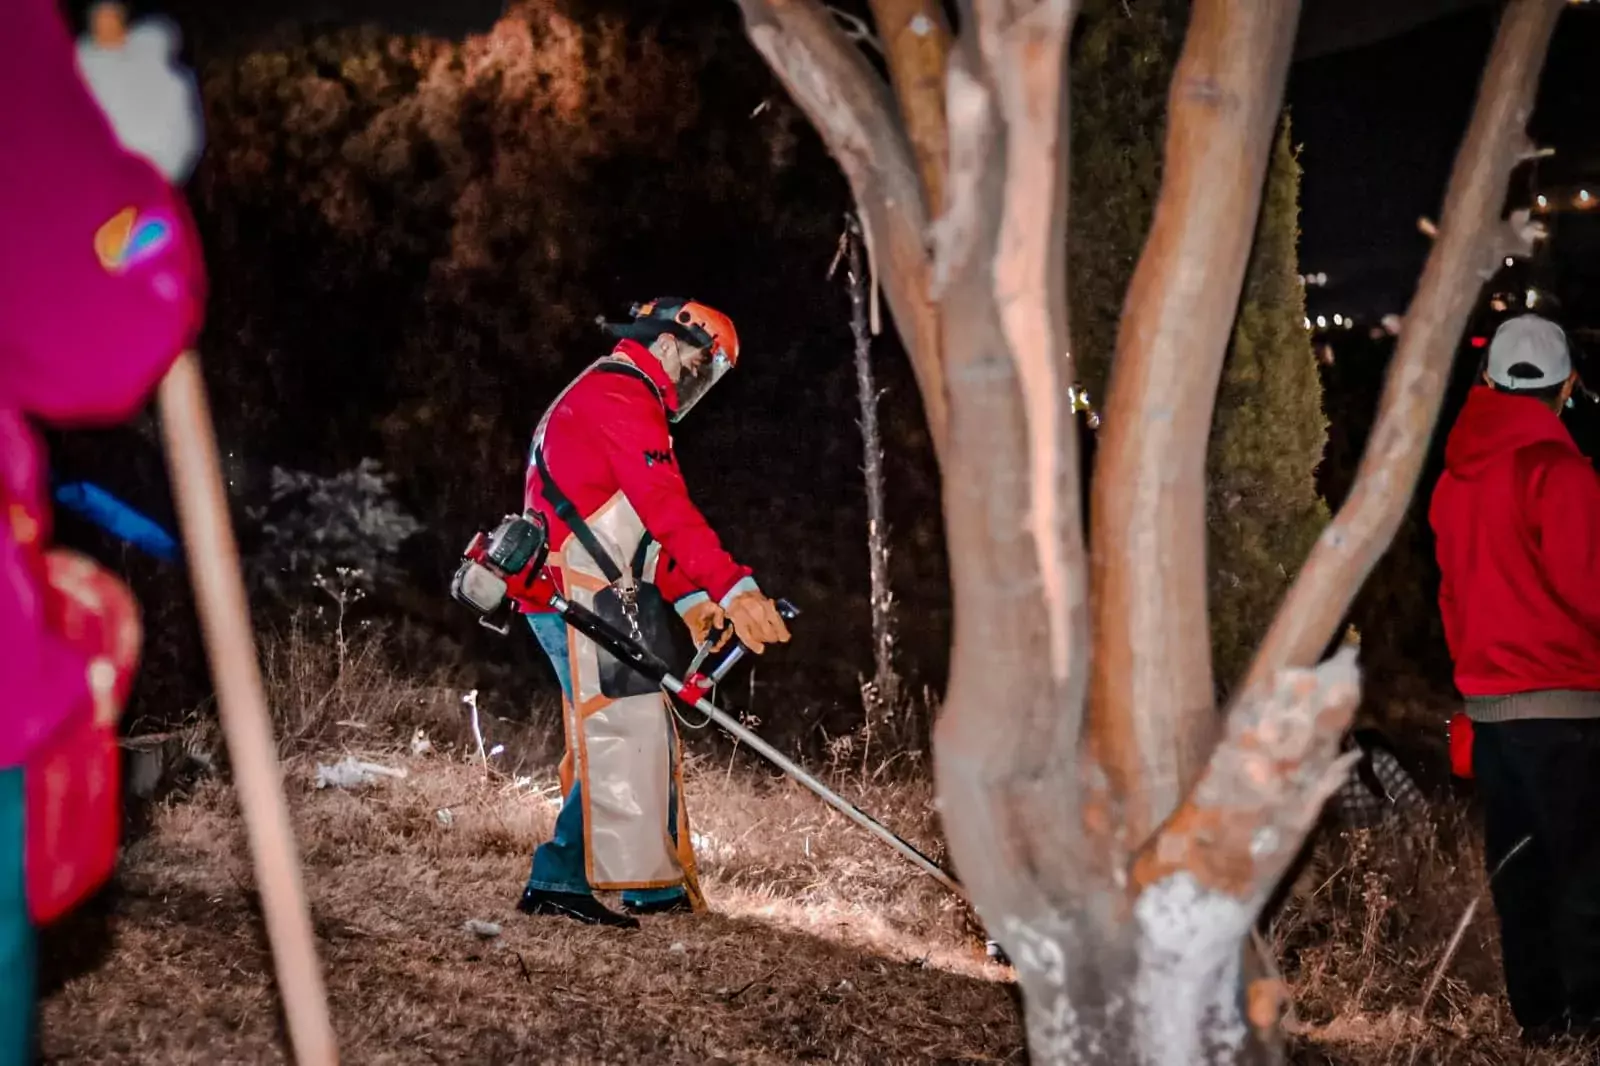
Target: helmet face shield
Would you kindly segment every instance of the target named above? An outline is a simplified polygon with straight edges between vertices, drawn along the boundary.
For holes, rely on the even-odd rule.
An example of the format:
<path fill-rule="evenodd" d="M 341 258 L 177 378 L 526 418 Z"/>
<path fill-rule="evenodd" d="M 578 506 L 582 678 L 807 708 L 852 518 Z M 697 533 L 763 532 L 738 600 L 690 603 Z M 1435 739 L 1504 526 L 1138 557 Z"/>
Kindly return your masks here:
<path fill-rule="evenodd" d="M 715 354 L 707 355 L 704 349 L 698 349 L 699 358 L 697 366 L 691 370 L 686 363 L 676 383 L 678 403 L 676 411 L 669 418 L 675 423 L 681 420 L 729 370 L 733 364 L 724 351 L 719 348 Z"/>
<path fill-rule="evenodd" d="M 663 297 L 630 307 L 631 323 L 602 323 L 603 330 L 613 336 L 631 339 L 645 346 L 652 345 L 663 332 L 674 337 L 680 345 L 681 368 L 676 377 L 677 409 L 668 417 L 676 424 L 739 360 L 739 339 L 732 320 L 725 314 L 698 301 Z"/>

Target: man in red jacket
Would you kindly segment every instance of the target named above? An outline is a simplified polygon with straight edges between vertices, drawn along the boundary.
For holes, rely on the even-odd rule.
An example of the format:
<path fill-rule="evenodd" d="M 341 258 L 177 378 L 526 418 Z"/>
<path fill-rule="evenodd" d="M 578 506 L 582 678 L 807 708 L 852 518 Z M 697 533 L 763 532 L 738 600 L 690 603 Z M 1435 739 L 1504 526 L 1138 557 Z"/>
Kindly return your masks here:
<path fill-rule="evenodd" d="M 664 658 L 671 654 L 670 633 L 674 608 L 698 644 L 725 622 L 756 653 L 790 638 L 784 622 L 747 567 L 734 562 L 692 501 L 678 467 L 669 431 L 739 359 L 738 337 L 728 317 L 698 302 L 665 298 L 634 308 L 633 321 L 605 326 L 618 340 L 614 350 L 581 373 L 554 401 L 535 430 L 526 478 L 525 507 L 539 511 L 550 525 L 551 571 L 564 596 L 608 618 Z M 529 615 L 530 624 L 562 683 L 567 751 L 560 770 L 565 800 L 550 841 L 538 847 L 519 907 L 526 913 L 560 915 L 593 924 L 634 927 L 636 914 L 702 909 L 682 792 L 679 744 L 669 702 L 659 687 L 627 669 L 552 613 Z M 621 889 L 625 914 L 617 914 L 593 898 L 593 889 Z"/>
<path fill-rule="evenodd" d="M 1534 314 L 1504 322 L 1489 345 L 1481 386 L 1474 387 L 1446 443 L 1446 471 L 1434 491 L 1430 513 L 1441 573 L 1440 604 L 1456 680 L 1474 729 L 1472 765 L 1485 809 L 1486 855 L 1499 920 L 1505 977 L 1512 1009 L 1529 1041 L 1600 1023 L 1600 477 L 1559 420 L 1578 382 L 1561 327 Z"/>

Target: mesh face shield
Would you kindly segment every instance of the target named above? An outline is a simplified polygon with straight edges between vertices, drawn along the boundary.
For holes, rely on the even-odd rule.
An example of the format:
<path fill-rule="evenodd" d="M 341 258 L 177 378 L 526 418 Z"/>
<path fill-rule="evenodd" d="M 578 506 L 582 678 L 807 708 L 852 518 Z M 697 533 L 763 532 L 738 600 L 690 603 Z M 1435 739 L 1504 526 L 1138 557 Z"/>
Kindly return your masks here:
<path fill-rule="evenodd" d="M 692 371 L 686 365 L 676 384 L 678 399 L 677 411 L 669 416 L 673 423 L 679 422 L 734 365 L 720 349 L 713 355 L 708 355 L 700 348 L 698 364 Z"/>
<path fill-rule="evenodd" d="M 662 333 L 670 333 L 689 349 L 677 382 L 678 409 L 668 416 L 673 423 L 680 421 L 739 360 L 739 342 L 733 323 L 725 314 L 697 301 L 674 298 L 661 298 L 630 307 L 631 323 L 601 323 L 606 332 L 614 336 L 630 338 L 648 346 Z"/>

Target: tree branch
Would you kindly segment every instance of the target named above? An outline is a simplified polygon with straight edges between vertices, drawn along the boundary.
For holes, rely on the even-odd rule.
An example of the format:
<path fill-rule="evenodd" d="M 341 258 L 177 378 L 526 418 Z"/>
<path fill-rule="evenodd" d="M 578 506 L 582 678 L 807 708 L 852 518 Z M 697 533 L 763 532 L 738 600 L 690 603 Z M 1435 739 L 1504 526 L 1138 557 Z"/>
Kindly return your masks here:
<path fill-rule="evenodd" d="M 1091 750 L 1106 770 L 1127 848 L 1135 847 L 1171 813 L 1203 763 L 1216 729 L 1207 610 L 1205 460 L 1215 398 L 1252 240 L 1298 17 L 1298 1 L 1197 0 L 1170 93 L 1164 180 L 1153 223 L 1125 302 L 1104 416 L 1091 504 L 1095 648 L 1089 709 Z"/>
<path fill-rule="evenodd" d="M 944 100 L 946 66 L 952 41 L 951 31 L 939 0 L 871 0 L 871 9 L 885 48 L 892 84 L 918 164 L 925 203 L 935 212 L 942 206 L 944 177 L 948 156 L 948 139 Z"/>
<path fill-rule="evenodd" d="M 1135 898 L 1154 884 L 1181 872 L 1191 875 L 1201 888 L 1252 904 L 1252 918 L 1290 864 L 1327 799 L 1346 778 L 1359 752 L 1339 754 L 1340 741 L 1359 700 L 1359 677 L 1353 648 L 1345 648 L 1319 668 L 1281 670 L 1270 688 L 1253 692 L 1239 702 L 1227 721 L 1227 731 L 1189 797 L 1137 854 L 1129 884 Z M 1237 930 L 1241 939 L 1248 927 Z"/>
<path fill-rule="evenodd" d="M 943 463 L 948 419 L 946 388 L 940 350 L 938 313 L 929 292 L 930 263 L 925 244 L 928 215 L 912 153 L 886 85 L 818 0 L 738 0 L 752 41 L 818 131 L 845 173 L 864 224 L 870 270 L 883 284 L 894 319 L 913 365 L 936 453 Z"/>
<path fill-rule="evenodd" d="M 1050 668 L 1057 685 L 1072 682 L 1064 713 L 1073 738 L 1078 736 L 1089 646 L 1079 464 L 1067 298 L 1066 259 L 1069 179 L 1069 101 L 1066 54 L 1078 10 L 1077 0 L 1042 0 L 1011 22 L 1010 3 L 982 3 L 977 7 L 978 35 L 1006 127 L 1005 182 L 999 237 L 993 263 L 994 300 L 1020 381 L 1028 431 L 1029 508 L 1025 519 L 1033 537 L 1048 623 Z"/>
<path fill-rule="evenodd" d="M 1289 591 L 1246 677 L 1245 688 L 1264 685 L 1283 668 L 1313 663 L 1333 635 L 1365 579 L 1393 540 L 1414 491 L 1437 419 L 1459 341 L 1481 287 L 1483 272 L 1527 236 L 1500 216 L 1512 170 L 1529 150 L 1524 126 L 1531 112 L 1549 42 L 1564 0 L 1511 0 L 1505 11 L 1480 88 L 1473 116 L 1449 180 L 1442 219 L 1416 294 L 1405 315 L 1373 429 L 1348 499 L 1322 534 Z"/>
<path fill-rule="evenodd" d="M 985 924 L 1008 945 L 1063 914 L 1092 875 L 1077 809 L 1079 790 L 1077 759 L 1088 639 L 1081 540 L 1076 571 L 1064 575 L 1068 643 L 1077 665 L 1062 677 L 1051 674 L 1052 621 L 1042 590 L 1041 551 L 1029 513 L 1036 507 L 1030 457 L 1037 447 L 1024 374 L 1042 372 L 1065 380 L 1064 320 L 1049 282 L 1052 253 L 1044 244 L 1045 225 L 1037 240 L 1002 249 L 1002 229 L 1015 226 L 1006 201 L 1018 192 L 1008 167 L 1022 160 L 1022 180 L 1047 197 L 1034 211 L 1048 210 L 1066 177 L 1065 143 L 1022 114 L 1002 115 L 1000 96 L 972 35 L 964 35 L 950 57 L 952 144 L 991 144 L 994 150 L 961 159 L 961 254 L 946 257 L 944 338 L 951 392 L 951 443 L 943 481 L 955 622 L 949 685 L 935 729 L 935 775 L 944 828 L 958 870 Z M 1063 62 L 1067 27 L 1059 21 L 1011 76 L 1049 82 Z M 1028 284 L 1015 292 L 1016 317 L 1008 324 L 996 271 L 1018 268 Z M 1049 449 L 1059 459 L 1062 438 L 1074 429 L 1067 407 L 1055 411 Z M 1076 464 L 1059 463 L 1057 492 L 1076 496 Z M 1028 100 L 1042 116 L 1064 114 L 1065 98 Z M 1067 553 L 1068 530 L 1044 546 L 1055 558 Z M 1001 50 L 1026 48 L 1032 30 L 1024 30 Z M 1052 176 L 1039 171 L 1045 160 L 1064 169 Z M 1033 136 L 1032 148 L 1011 143 Z"/>

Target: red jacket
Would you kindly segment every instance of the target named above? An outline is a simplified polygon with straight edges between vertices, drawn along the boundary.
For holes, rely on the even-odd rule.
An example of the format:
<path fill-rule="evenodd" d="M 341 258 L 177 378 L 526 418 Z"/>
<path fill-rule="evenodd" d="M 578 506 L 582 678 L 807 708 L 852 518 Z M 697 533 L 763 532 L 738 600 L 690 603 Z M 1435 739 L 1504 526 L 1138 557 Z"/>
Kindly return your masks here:
<path fill-rule="evenodd" d="M 673 450 L 666 410 L 677 408 L 676 388 L 658 361 L 645 347 L 631 340 L 621 340 L 613 351 L 646 373 L 657 389 L 630 373 L 600 373 L 591 368 L 582 373 L 548 412 L 543 441 L 545 463 L 558 487 L 584 516 L 590 516 L 621 490 L 661 549 L 655 581 L 663 596 L 682 610 L 708 596 L 724 602 L 755 585 L 750 569 L 735 562 L 690 498 Z M 525 506 L 539 511 L 549 523 L 551 548 L 559 551 L 571 533 L 542 494 L 542 478 L 530 455 L 525 484 Z"/>
<path fill-rule="evenodd" d="M 1482 386 L 1473 389 L 1446 443 L 1446 470 L 1433 493 L 1430 512 L 1442 577 L 1440 603 L 1458 689 L 1465 696 L 1496 696 L 1543 690 L 1600 691 L 1600 478 L 1553 411 L 1536 400 L 1508 395 Z"/>

